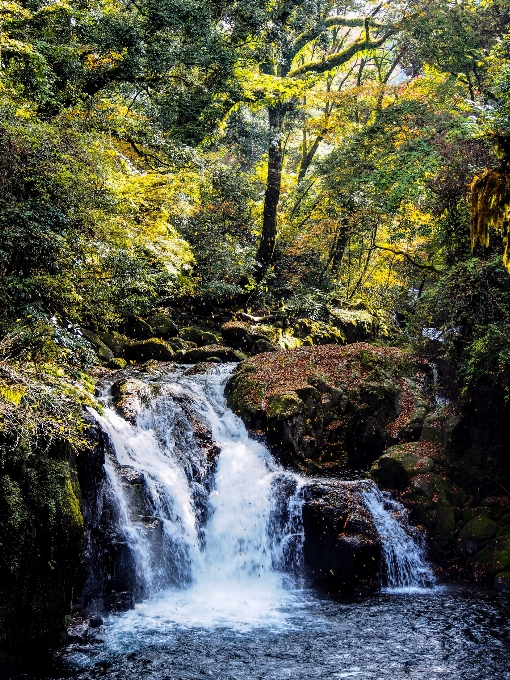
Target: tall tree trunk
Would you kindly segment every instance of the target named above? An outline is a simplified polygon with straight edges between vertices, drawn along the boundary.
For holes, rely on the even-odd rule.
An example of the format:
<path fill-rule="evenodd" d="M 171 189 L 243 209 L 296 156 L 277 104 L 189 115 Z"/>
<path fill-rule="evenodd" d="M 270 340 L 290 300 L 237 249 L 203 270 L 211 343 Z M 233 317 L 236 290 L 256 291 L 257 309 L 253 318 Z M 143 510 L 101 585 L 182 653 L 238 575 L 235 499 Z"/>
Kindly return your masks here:
<path fill-rule="evenodd" d="M 287 109 L 283 104 L 268 109 L 270 133 L 268 155 L 268 173 L 264 204 L 262 232 L 256 259 L 259 265 L 257 279 L 262 279 L 273 261 L 274 255 L 277 231 L 277 213 L 280 196 L 283 159 L 282 133 L 284 120 Z"/>

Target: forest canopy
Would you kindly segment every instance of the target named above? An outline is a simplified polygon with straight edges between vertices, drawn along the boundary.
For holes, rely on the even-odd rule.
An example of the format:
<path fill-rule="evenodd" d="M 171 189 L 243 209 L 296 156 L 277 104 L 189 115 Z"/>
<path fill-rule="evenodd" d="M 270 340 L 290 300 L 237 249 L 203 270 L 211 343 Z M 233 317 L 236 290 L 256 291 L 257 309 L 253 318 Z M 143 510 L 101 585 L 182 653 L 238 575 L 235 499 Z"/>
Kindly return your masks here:
<path fill-rule="evenodd" d="M 420 345 L 424 328 L 435 327 L 444 341 L 443 348 L 466 380 L 473 378 L 473 358 L 481 351 L 498 377 L 506 364 L 509 315 L 507 274 L 510 226 L 509 142 L 510 4 L 492 1 L 338 2 L 331 0 L 168 0 L 45 2 L 0 2 L 0 314 L 4 362 L 29 360 L 78 372 L 97 361 L 80 329 L 122 333 L 127 320 L 145 318 L 161 309 L 220 308 L 327 323 L 334 309 L 366 311 L 376 319 L 383 336 Z M 487 354 L 487 325 L 497 329 L 498 349 Z M 483 309 L 483 321 L 464 306 L 466 298 Z"/>

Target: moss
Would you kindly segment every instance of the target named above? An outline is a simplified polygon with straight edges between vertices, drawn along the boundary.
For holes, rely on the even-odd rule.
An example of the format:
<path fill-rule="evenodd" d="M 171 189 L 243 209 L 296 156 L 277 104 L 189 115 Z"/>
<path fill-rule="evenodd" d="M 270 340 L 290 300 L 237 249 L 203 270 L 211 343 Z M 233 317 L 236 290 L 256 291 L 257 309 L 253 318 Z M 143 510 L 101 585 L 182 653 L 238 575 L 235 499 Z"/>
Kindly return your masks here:
<path fill-rule="evenodd" d="M 83 521 L 66 454 L 66 446 L 61 451 L 58 447 L 52 449 L 48 455 L 31 456 L 28 463 L 13 465 L 0 476 L 0 514 L 2 518 L 0 529 L 0 643 L 3 647 L 31 641 L 46 644 L 63 642 L 65 634 L 65 622 L 71 611 L 71 599 L 77 576 L 83 545 Z"/>
<path fill-rule="evenodd" d="M 222 341 L 220 336 L 196 327 L 187 327 L 179 330 L 179 337 L 184 340 L 196 343 L 200 347 L 208 345 L 221 345 Z"/>
<path fill-rule="evenodd" d="M 506 526 L 498 531 L 495 539 L 491 541 L 485 548 L 467 560 L 467 564 L 472 570 L 475 580 L 482 581 L 499 573 L 510 570 L 510 526 Z"/>
<path fill-rule="evenodd" d="M 484 515 L 479 515 L 470 520 L 462 529 L 459 535 L 460 540 L 464 539 L 472 541 L 485 541 L 489 540 L 495 536 L 499 529 L 499 525 Z"/>
<path fill-rule="evenodd" d="M 431 472 L 434 466 L 434 462 L 429 456 L 425 455 L 429 450 L 417 444 L 405 444 L 392 447 L 381 457 L 374 463 L 370 473 L 373 479 L 379 483 L 385 488 L 399 490 L 403 490 L 409 486 L 413 477 L 419 475 Z"/>
<path fill-rule="evenodd" d="M 272 419 L 281 420 L 301 413 L 305 407 L 303 401 L 294 393 L 281 394 L 273 394 L 268 400 L 268 404 L 266 410 L 268 418 Z"/>

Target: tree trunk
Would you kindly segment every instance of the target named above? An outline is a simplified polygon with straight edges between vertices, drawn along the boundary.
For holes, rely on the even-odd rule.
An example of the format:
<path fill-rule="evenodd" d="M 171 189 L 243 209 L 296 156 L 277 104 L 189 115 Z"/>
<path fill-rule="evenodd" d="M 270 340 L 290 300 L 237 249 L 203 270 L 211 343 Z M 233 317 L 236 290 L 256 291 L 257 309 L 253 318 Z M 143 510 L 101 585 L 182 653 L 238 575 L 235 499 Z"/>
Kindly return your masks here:
<path fill-rule="evenodd" d="M 268 108 L 270 132 L 268 155 L 268 171 L 267 184 L 265 193 L 262 230 L 261 239 L 256 257 L 259 266 L 257 276 L 258 281 L 262 279 L 273 261 L 277 231 L 277 213 L 280 196 L 283 159 L 282 133 L 284 120 L 287 109 L 282 105 Z"/>

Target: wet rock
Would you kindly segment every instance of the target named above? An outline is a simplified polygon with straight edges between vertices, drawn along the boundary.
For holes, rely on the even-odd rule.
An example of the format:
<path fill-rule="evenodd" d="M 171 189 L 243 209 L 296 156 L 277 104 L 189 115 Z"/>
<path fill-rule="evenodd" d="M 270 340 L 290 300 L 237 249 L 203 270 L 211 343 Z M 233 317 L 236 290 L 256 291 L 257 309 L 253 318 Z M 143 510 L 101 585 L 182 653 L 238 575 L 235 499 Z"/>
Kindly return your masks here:
<path fill-rule="evenodd" d="M 305 501 L 303 505 L 304 549 L 304 559 L 305 575 L 316 583 L 341 591 L 370 589 L 375 587 L 381 553 L 380 540 L 371 517 L 362 500 L 363 483 L 332 481 L 315 481 L 307 484 L 304 494 Z"/>
<path fill-rule="evenodd" d="M 212 359 L 216 359 L 221 362 L 239 362 L 245 359 L 247 356 L 236 350 L 231 348 L 218 345 L 206 345 L 206 346 L 188 350 L 183 353 L 180 358 L 179 361 L 183 363 L 201 363 Z"/>
<path fill-rule="evenodd" d="M 125 346 L 132 343 L 132 339 L 127 338 L 127 337 L 116 332 L 98 332 L 97 335 L 112 351 L 116 357 L 122 357 Z"/>
<path fill-rule="evenodd" d="M 68 627 L 66 643 L 82 643 L 86 642 L 88 638 L 89 628 L 88 624 L 83 622 L 78 622 L 80 623 L 75 623 Z"/>
<path fill-rule="evenodd" d="M 138 342 L 134 342 L 126 346 L 124 350 L 124 355 L 127 360 L 138 362 L 144 362 L 149 360 L 170 361 L 174 358 L 174 353 L 171 347 L 164 341 L 158 338 L 152 338 Z"/>
<path fill-rule="evenodd" d="M 123 612 L 131 610 L 135 608 L 135 600 L 134 595 L 132 591 L 126 591 L 122 592 L 113 592 L 108 596 L 107 603 L 108 610 L 116 612 Z"/>
<path fill-rule="evenodd" d="M 496 591 L 506 595 L 510 595 L 510 571 L 505 571 L 507 572 L 502 572 L 496 575 L 493 580 L 493 586 Z"/>
<path fill-rule="evenodd" d="M 132 379 L 122 379 L 112 384 L 111 391 L 115 406 L 120 415 L 131 423 L 135 423 L 137 414 L 140 408 L 140 404 L 150 399 L 150 391 L 146 383 L 140 380 Z"/>
<path fill-rule="evenodd" d="M 89 620 L 89 624 L 90 628 L 97 628 L 103 625 L 104 621 L 100 615 L 96 614 L 96 615 L 91 616 Z"/>

